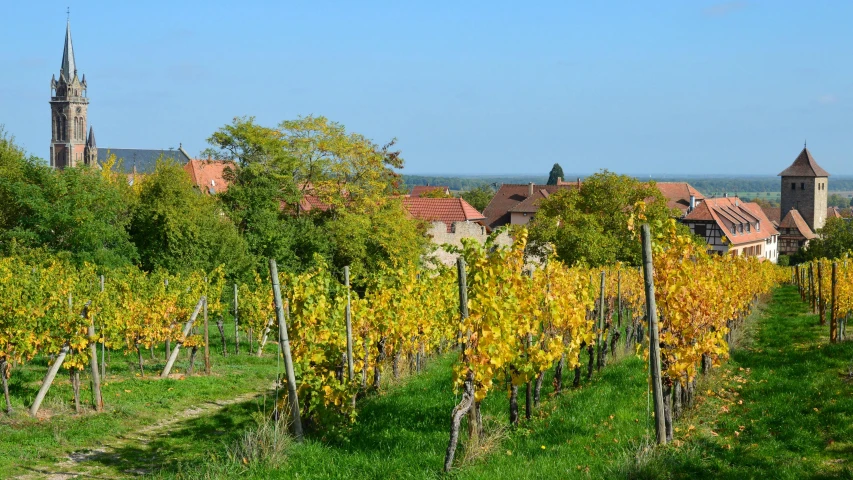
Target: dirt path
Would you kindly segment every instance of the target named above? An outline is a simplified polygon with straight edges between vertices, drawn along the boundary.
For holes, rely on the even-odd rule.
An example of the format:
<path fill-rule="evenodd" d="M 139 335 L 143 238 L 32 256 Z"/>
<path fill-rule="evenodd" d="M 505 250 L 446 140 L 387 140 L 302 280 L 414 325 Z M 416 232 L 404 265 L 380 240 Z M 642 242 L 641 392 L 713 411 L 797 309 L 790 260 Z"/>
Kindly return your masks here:
<path fill-rule="evenodd" d="M 30 467 L 31 472 L 14 478 L 18 480 L 34 480 L 38 479 L 57 480 L 64 480 L 78 478 L 125 478 L 129 475 L 144 475 L 152 472 L 140 469 L 123 470 L 119 476 L 104 472 L 105 464 L 119 464 L 123 459 L 116 451 L 130 444 L 145 446 L 162 435 L 167 435 L 170 429 L 180 423 L 207 415 L 212 415 L 228 406 L 245 402 L 262 397 L 263 393 L 247 393 L 230 399 L 211 401 L 190 407 L 177 414 L 114 439 L 98 448 L 82 450 L 71 453 L 65 460 L 49 467 Z"/>

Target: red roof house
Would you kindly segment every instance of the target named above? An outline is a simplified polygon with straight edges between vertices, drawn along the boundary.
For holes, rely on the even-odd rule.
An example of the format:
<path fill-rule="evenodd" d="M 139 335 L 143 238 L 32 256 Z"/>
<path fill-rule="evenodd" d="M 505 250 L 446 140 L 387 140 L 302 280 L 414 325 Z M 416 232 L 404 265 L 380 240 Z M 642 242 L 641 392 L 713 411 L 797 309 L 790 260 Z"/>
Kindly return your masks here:
<path fill-rule="evenodd" d="M 228 187 L 229 183 L 224 177 L 225 169 L 234 166 L 233 162 L 220 160 L 206 160 L 192 159 L 182 166 L 190 177 L 193 183 L 202 193 L 212 195 L 226 191 Z"/>
<path fill-rule="evenodd" d="M 415 218 L 429 222 L 444 222 L 447 228 L 447 232 L 451 232 L 453 227 L 453 222 L 479 222 L 485 219 L 484 215 L 478 211 L 463 199 L 459 198 L 428 198 L 404 197 L 402 199 L 403 205 L 411 215 Z"/>

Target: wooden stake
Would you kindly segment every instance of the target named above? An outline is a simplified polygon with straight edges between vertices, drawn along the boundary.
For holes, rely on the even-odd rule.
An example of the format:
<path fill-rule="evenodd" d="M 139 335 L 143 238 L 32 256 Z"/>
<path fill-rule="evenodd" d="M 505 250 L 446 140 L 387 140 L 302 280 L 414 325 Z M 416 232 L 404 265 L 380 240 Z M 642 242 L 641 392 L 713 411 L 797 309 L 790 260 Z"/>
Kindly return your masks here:
<path fill-rule="evenodd" d="M 88 326 L 88 331 L 90 351 L 90 361 L 92 381 L 93 400 L 96 411 L 102 411 L 103 407 L 103 401 L 101 391 L 100 373 L 98 366 L 97 344 L 94 324 L 93 322 Z"/>
<path fill-rule="evenodd" d="M 209 328 L 208 319 L 207 302 L 207 298 L 205 297 L 203 309 L 204 331 L 204 351 L 205 373 L 206 375 L 210 375 L 211 371 L 210 357 L 209 352 Z"/>
<path fill-rule="evenodd" d="M 294 433 L 297 441 L 301 442 L 303 438 L 303 434 L 301 420 L 295 377 L 287 329 L 282 301 L 280 286 L 276 262 L 272 257 L 269 261 L 271 279 L 273 288 L 276 317 L 279 324 L 279 341 L 284 359 L 285 366 L 288 383 L 289 397 L 293 418 Z"/>
<path fill-rule="evenodd" d="M 666 444 L 666 428 L 664 414 L 664 401 L 661 377 L 660 348 L 655 293 L 650 229 L 648 224 L 643 224 L 641 229 L 644 278 L 649 327 L 649 358 L 654 404 L 656 440 L 658 444 Z"/>
<path fill-rule="evenodd" d="M 837 293 L 836 289 L 837 281 L 837 262 L 833 261 L 832 263 L 831 284 L 831 302 L 830 325 L 830 342 L 835 344 L 838 340 L 838 322 Z"/>
<path fill-rule="evenodd" d="M 235 328 L 235 355 L 239 354 L 239 335 L 238 312 L 238 287 L 236 283 L 233 286 L 234 310 L 233 309 Z"/>
<path fill-rule="evenodd" d="M 350 381 L 354 378 L 354 368 L 353 345 L 351 313 L 350 281 L 349 266 L 344 266 L 344 280 L 347 293 L 347 299 L 345 315 L 346 325 L 347 355 L 348 377 Z"/>
<path fill-rule="evenodd" d="M 822 284 L 822 262 L 818 261 L 817 267 L 818 289 L 818 308 L 820 319 L 820 325 L 825 325 L 826 303 L 823 299 Z"/>
<path fill-rule="evenodd" d="M 189 334 L 196 319 L 206 301 L 206 297 L 202 296 L 196 306 L 190 318 L 185 325 L 182 332 L 182 338 L 186 338 Z M 182 344 L 182 340 L 179 340 L 172 351 L 168 361 L 161 374 L 161 378 L 167 378 L 178 356 L 180 348 Z"/>

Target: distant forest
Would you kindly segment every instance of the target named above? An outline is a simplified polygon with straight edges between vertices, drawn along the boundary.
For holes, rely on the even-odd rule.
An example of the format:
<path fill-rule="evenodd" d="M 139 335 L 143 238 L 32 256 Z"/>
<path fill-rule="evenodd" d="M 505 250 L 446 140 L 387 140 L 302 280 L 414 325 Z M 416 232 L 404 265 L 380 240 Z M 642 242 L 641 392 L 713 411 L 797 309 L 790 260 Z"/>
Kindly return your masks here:
<path fill-rule="evenodd" d="M 777 193 L 781 191 L 780 177 L 762 176 L 736 177 L 656 177 L 652 176 L 653 180 L 672 182 L 685 181 L 705 195 L 727 193 L 732 194 L 741 193 L 772 192 Z M 547 175 L 464 176 L 455 177 L 447 176 L 403 175 L 403 180 L 407 188 L 419 185 L 426 185 L 447 186 L 452 190 L 458 191 L 472 189 L 482 185 L 490 185 L 494 188 L 504 183 L 525 184 L 531 182 L 538 184 L 544 184 L 547 180 Z M 831 177 L 828 183 L 829 191 L 853 191 L 853 177 Z M 568 175 L 566 180 L 575 181 L 580 176 L 576 175 Z M 647 180 L 645 177 L 639 179 Z"/>

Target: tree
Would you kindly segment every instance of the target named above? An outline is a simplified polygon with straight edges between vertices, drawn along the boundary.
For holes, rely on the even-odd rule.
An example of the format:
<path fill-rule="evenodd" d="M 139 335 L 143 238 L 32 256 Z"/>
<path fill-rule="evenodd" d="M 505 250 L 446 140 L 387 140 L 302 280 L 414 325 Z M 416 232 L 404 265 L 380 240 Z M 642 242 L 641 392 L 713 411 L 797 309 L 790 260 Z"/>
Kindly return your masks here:
<path fill-rule="evenodd" d="M 674 214 L 666 205 L 666 200 L 653 182 L 643 183 L 633 178 L 604 170 L 587 178 L 581 188 L 562 189 L 543 201 L 530 227 L 531 253 L 544 256 L 552 246 L 560 259 L 568 264 L 583 263 L 595 266 L 620 261 L 639 266 L 642 249 L 631 226 L 639 221 L 648 222 L 654 229 L 659 228 Z M 679 229 L 686 232 L 686 227 L 679 225 Z"/>
<path fill-rule="evenodd" d="M 851 200 L 837 193 L 833 193 L 828 195 L 827 202 L 827 206 L 832 207 L 847 208 L 851 206 Z"/>
<path fill-rule="evenodd" d="M 494 192 L 490 186 L 484 184 L 472 189 L 458 193 L 458 197 L 463 199 L 479 211 L 482 212 L 490 202 L 494 195 Z"/>
<path fill-rule="evenodd" d="M 547 185 L 557 185 L 559 179 L 565 179 L 564 174 L 561 166 L 557 163 L 555 163 L 552 168 L 549 174 L 549 179 L 548 177 Z"/>
<path fill-rule="evenodd" d="M 144 178 L 140 187 L 139 202 L 134 211 L 130 228 L 131 235 L 139 251 L 143 268 L 150 270 L 163 268 L 171 272 L 177 272 L 201 269 L 210 270 L 223 264 L 230 277 L 246 274 L 252 262 L 246 243 L 230 220 L 222 211 L 216 199 L 199 193 L 192 188 L 192 182 L 182 167 L 172 161 L 159 160 L 154 173 Z"/>
<path fill-rule="evenodd" d="M 447 192 L 444 188 L 437 187 L 422 193 L 420 196 L 422 198 L 452 198 L 453 196 Z"/>
<path fill-rule="evenodd" d="M 807 248 L 798 253 L 798 257 L 808 260 L 820 258 L 839 258 L 845 253 L 853 249 L 853 224 L 845 219 L 835 218 L 829 218 L 823 227 L 817 231 L 818 237 L 809 241 Z"/>
<path fill-rule="evenodd" d="M 77 264 L 88 262 L 107 267 L 114 267 L 135 262 L 139 257 L 127 231 L 131 209 L 136 198 L 125 181 L 103 175 L 97 170 L 87 167 L 68 168 L 61 170 L 52 169 L 36 158 L 26 158 L 23 151 L 14 145 L 13 140 L 0 133 L 0 245 L 2 249 L 15 248 L 41 248 L 53 253 L 64 253 Z"/>

